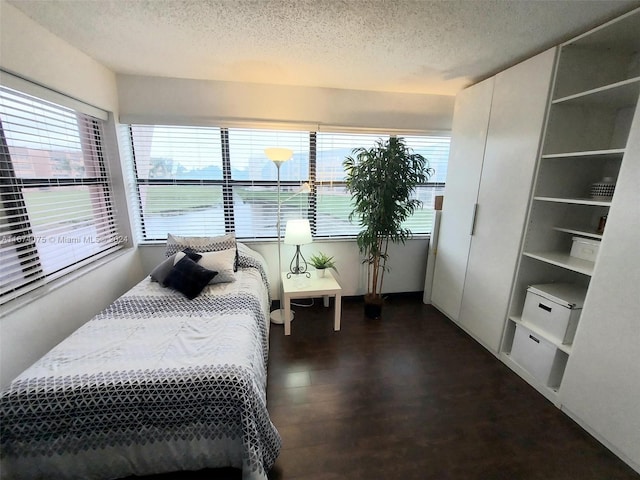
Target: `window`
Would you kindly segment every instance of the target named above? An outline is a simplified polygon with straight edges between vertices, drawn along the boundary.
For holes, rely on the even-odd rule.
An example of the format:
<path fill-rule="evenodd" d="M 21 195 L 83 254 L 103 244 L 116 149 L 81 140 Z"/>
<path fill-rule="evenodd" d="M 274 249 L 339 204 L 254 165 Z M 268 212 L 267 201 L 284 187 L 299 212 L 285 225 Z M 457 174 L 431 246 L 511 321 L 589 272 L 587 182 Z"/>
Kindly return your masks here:
<path fill-rule="evenodd" d="M 302 183 L 309 181 L 309 132 L 244 129 L 229 129 L 228 132 L 231 179 L 229 183 L 233 193 L 232 221 L 229 225 L 229 231 L 235 231 L 238 238 L 256 238 L 275 237 L 277 233 L 276 225 L 278 204 L 277 197 L 278 192 L 277 185 L 278 170 L 274 163 L 265 156 L 264 149 L 275 146 L 293 150 L 293 157 L 280 166 L 280 192 L 281 234 L 284 235 L 284 228 L 288 219 L 308 218 L 308 194 L 297 194 Z"/>
<path fill-rule="evenodd" d="M 276 237 L 278 168 L 264 155 L 264 149 L 276 145 L 294 150 L 293 158 L 281 166 L 281 224 L 283 229 L 288 218 L 299 218 L 307 215 L 307 194 L 296 195 L 301 183 L 308 181 L 309 159 L 309 132 L 296 132 L 198 127 L 158 126 L 131 125 L 131 133 L 140 217 L 139 228 L 142 241 L 165 240 L 168 233 L 199 236 L 219 235 L 234 230 L 239 238 L 271 238 Z"/>
<path fill-rule="evenodd" d="M 0 87 L 0 255 L 0 296 L 2 303 L 85 264 L 97 256 L 111 251 L 119 247 L 123 239 L 119 237 L 113 215 L 108 172 L 103 158 L 102 139 L 103 121 L 86 114 L 4 87 Z"/>
<path fill-rule="evenodd" d="M 133 125 L 131 130 L 141 222 L 140 223 L 142 238 L 154 240 L 167 238 L 167 233 L 208 236 L 224 234 L 225 230 L 225 217 L 223 199 L 223 169 L 220 128 L 209 128 Z"/>
<path fill-rule="evenodd" d="M 354 148 L 363 147 L 368 148 L 373 146 L 378 138 L 388 139 L 388 136 L 364 134 L 325 133 L 317 133 L 317 152 L 316 181 L 317 197 L 316 220 L 316 235 L 326 237 L 356 235 L 360 229 L 356 217 L 350 222 L 348 217 L 352 209 L 351 197 L 345 186 L 345 174 L 342 164 L 345 157 L 351 155 Z M 445 136 L 403 136 L 407 145 L 417 153 L 423 155 L 429 160 L 429 165 L 436 171 L 427 183 L 416 188 L 415 196 L 423 202 L 422 208 L 416 211 L 405 225 L 415 234 L 426 234 L 431 232 L 434 218 L 434 196 L 442 194 L 446 177 L 446 169 L 449 152 L 450 137 Z"/>
<path fill-rule="evenodd" d="M 135 179 L 139 204 L 139 230 L 141 242 L 166 240 L 168 233 L 206 236 L 234 232 L 240 238 L 272 238 L 276 237 L 278 168 L 264 155 L 265 148 L 277 146 L 291 149 L 294 156 L 280 167 L 280 194 L 281 234 L 288 219 L 309 218 L 315 237 L 352 237 L 360 230 L 356 220 L 348 221 L 352 200 L 345 188 L 345 174 L 341 163 L 354 147 L 371 146 L 382 135 L 206 127 L 132 125 L 130 129 Z M 433 219 L 433 197 L 443 191 L 449 147 L 449 136 L 405 136 L 407 144 L 426 157 L 436 172 L 429 182 L 417 188 L 416 196 L 424 202 L 423 208 L 412 216 L 407 225 L 416 234 L 428 234 L 431 230 Z M 310 194 L 300 192 L 300 186 L 307 181 L 312 187 Z"/>

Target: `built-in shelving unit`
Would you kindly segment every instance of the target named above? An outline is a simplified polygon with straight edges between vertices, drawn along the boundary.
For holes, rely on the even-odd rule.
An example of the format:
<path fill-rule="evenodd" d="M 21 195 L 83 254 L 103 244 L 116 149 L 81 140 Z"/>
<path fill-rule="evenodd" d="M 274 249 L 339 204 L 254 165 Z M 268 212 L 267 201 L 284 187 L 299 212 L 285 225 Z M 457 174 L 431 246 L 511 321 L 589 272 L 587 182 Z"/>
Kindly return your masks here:
<path fill-rule="evenodd" d="M 551 400 L 558 403 L 557 393 L 562 381 L 563 372 L 572 352 L 572 346 L 557 342 L 543 329 L 522 316 L 529 285 L 562 282 L 588 288 L 597 260 L 590 261 L 570 255 L 573 237 L 599 241 L 606 237 L 606 218 L 612 205 L 611 198 L 594 198 L 590 195 L 591 185 L 608 177 L 615 183 L 624 157 L 627 140 L 640 91 L 640 12 L 636 11 L 584 34 L 560 46 L 556 62 L 555 78 L 550 100 L 525 233 L 500 353 L 504 362 Z M 550 377 L 538 378 L 510 356 L 517 328 L 526 328 L 527 332 L 551 344 L 555 351 Z"/>

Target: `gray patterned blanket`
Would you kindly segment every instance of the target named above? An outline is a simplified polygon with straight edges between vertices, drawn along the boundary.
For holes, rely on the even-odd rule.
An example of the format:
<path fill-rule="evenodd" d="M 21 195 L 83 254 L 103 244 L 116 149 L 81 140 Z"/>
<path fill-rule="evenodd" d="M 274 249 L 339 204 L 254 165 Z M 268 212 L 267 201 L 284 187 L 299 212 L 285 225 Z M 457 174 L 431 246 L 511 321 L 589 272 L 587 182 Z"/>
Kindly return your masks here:
<path fill-rule="evenodd" d="M 74 333 L 21 375 L 0 396 L 2 478 L 111 479 L 126 476 L 229 466 L 243 468 L 243 479 L 265 479 L 279 452 L 281 440 L 269 417 L 266 406 L 266 366 L 268 354 L 269 298 L 264 272 L 259 268 L 238 269 L 236 282 L 207 286 L 200 296 L 192 300 L 146 279 Z"/>

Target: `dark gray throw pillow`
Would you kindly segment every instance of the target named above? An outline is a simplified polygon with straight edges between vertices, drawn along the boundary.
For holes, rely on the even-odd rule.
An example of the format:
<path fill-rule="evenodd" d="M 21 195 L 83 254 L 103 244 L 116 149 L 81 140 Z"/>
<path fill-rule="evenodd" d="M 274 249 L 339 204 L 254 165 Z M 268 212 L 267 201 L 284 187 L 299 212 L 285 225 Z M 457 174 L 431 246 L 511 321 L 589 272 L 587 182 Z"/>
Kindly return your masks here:
<path fill-rule="evenodd" d="M 174 254 L 155 267 L 150 274 L 151 280 L 153 282 L 157 282 L 164 285 L 165 279 L 169 274 L 174 265 L 175 258 L 176 254 Z M 188 257 L 196 262 L 201 259 L 202 256 L 190 248 L 185 248 L 182 252 Z"/>
<path fill-rule="evenodd" d="M 165 280 L 164 285 L 174 289 L 182 293 L 191 300 L 198 296 L 206 285 L 217 275 L 217 272 L 205 268 L 199 265 L 186 255 L 176 263 L 171 270 Z"/>

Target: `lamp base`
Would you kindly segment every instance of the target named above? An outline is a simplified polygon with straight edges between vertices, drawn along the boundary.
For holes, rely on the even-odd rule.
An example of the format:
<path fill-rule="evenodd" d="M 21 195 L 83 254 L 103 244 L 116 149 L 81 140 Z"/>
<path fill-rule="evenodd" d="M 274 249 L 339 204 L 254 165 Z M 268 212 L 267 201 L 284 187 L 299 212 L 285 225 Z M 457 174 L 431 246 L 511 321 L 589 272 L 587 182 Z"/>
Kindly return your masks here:
<path fill-rule="evenodd" d="M 271 323 L 278 324 L 284 324 L 284 309 L 276 309 L 271 312 L 270 317 Z M 290 313 L 290 321 L 293 321 L 294 317 L 294 313 L 292 310 Z"/>

